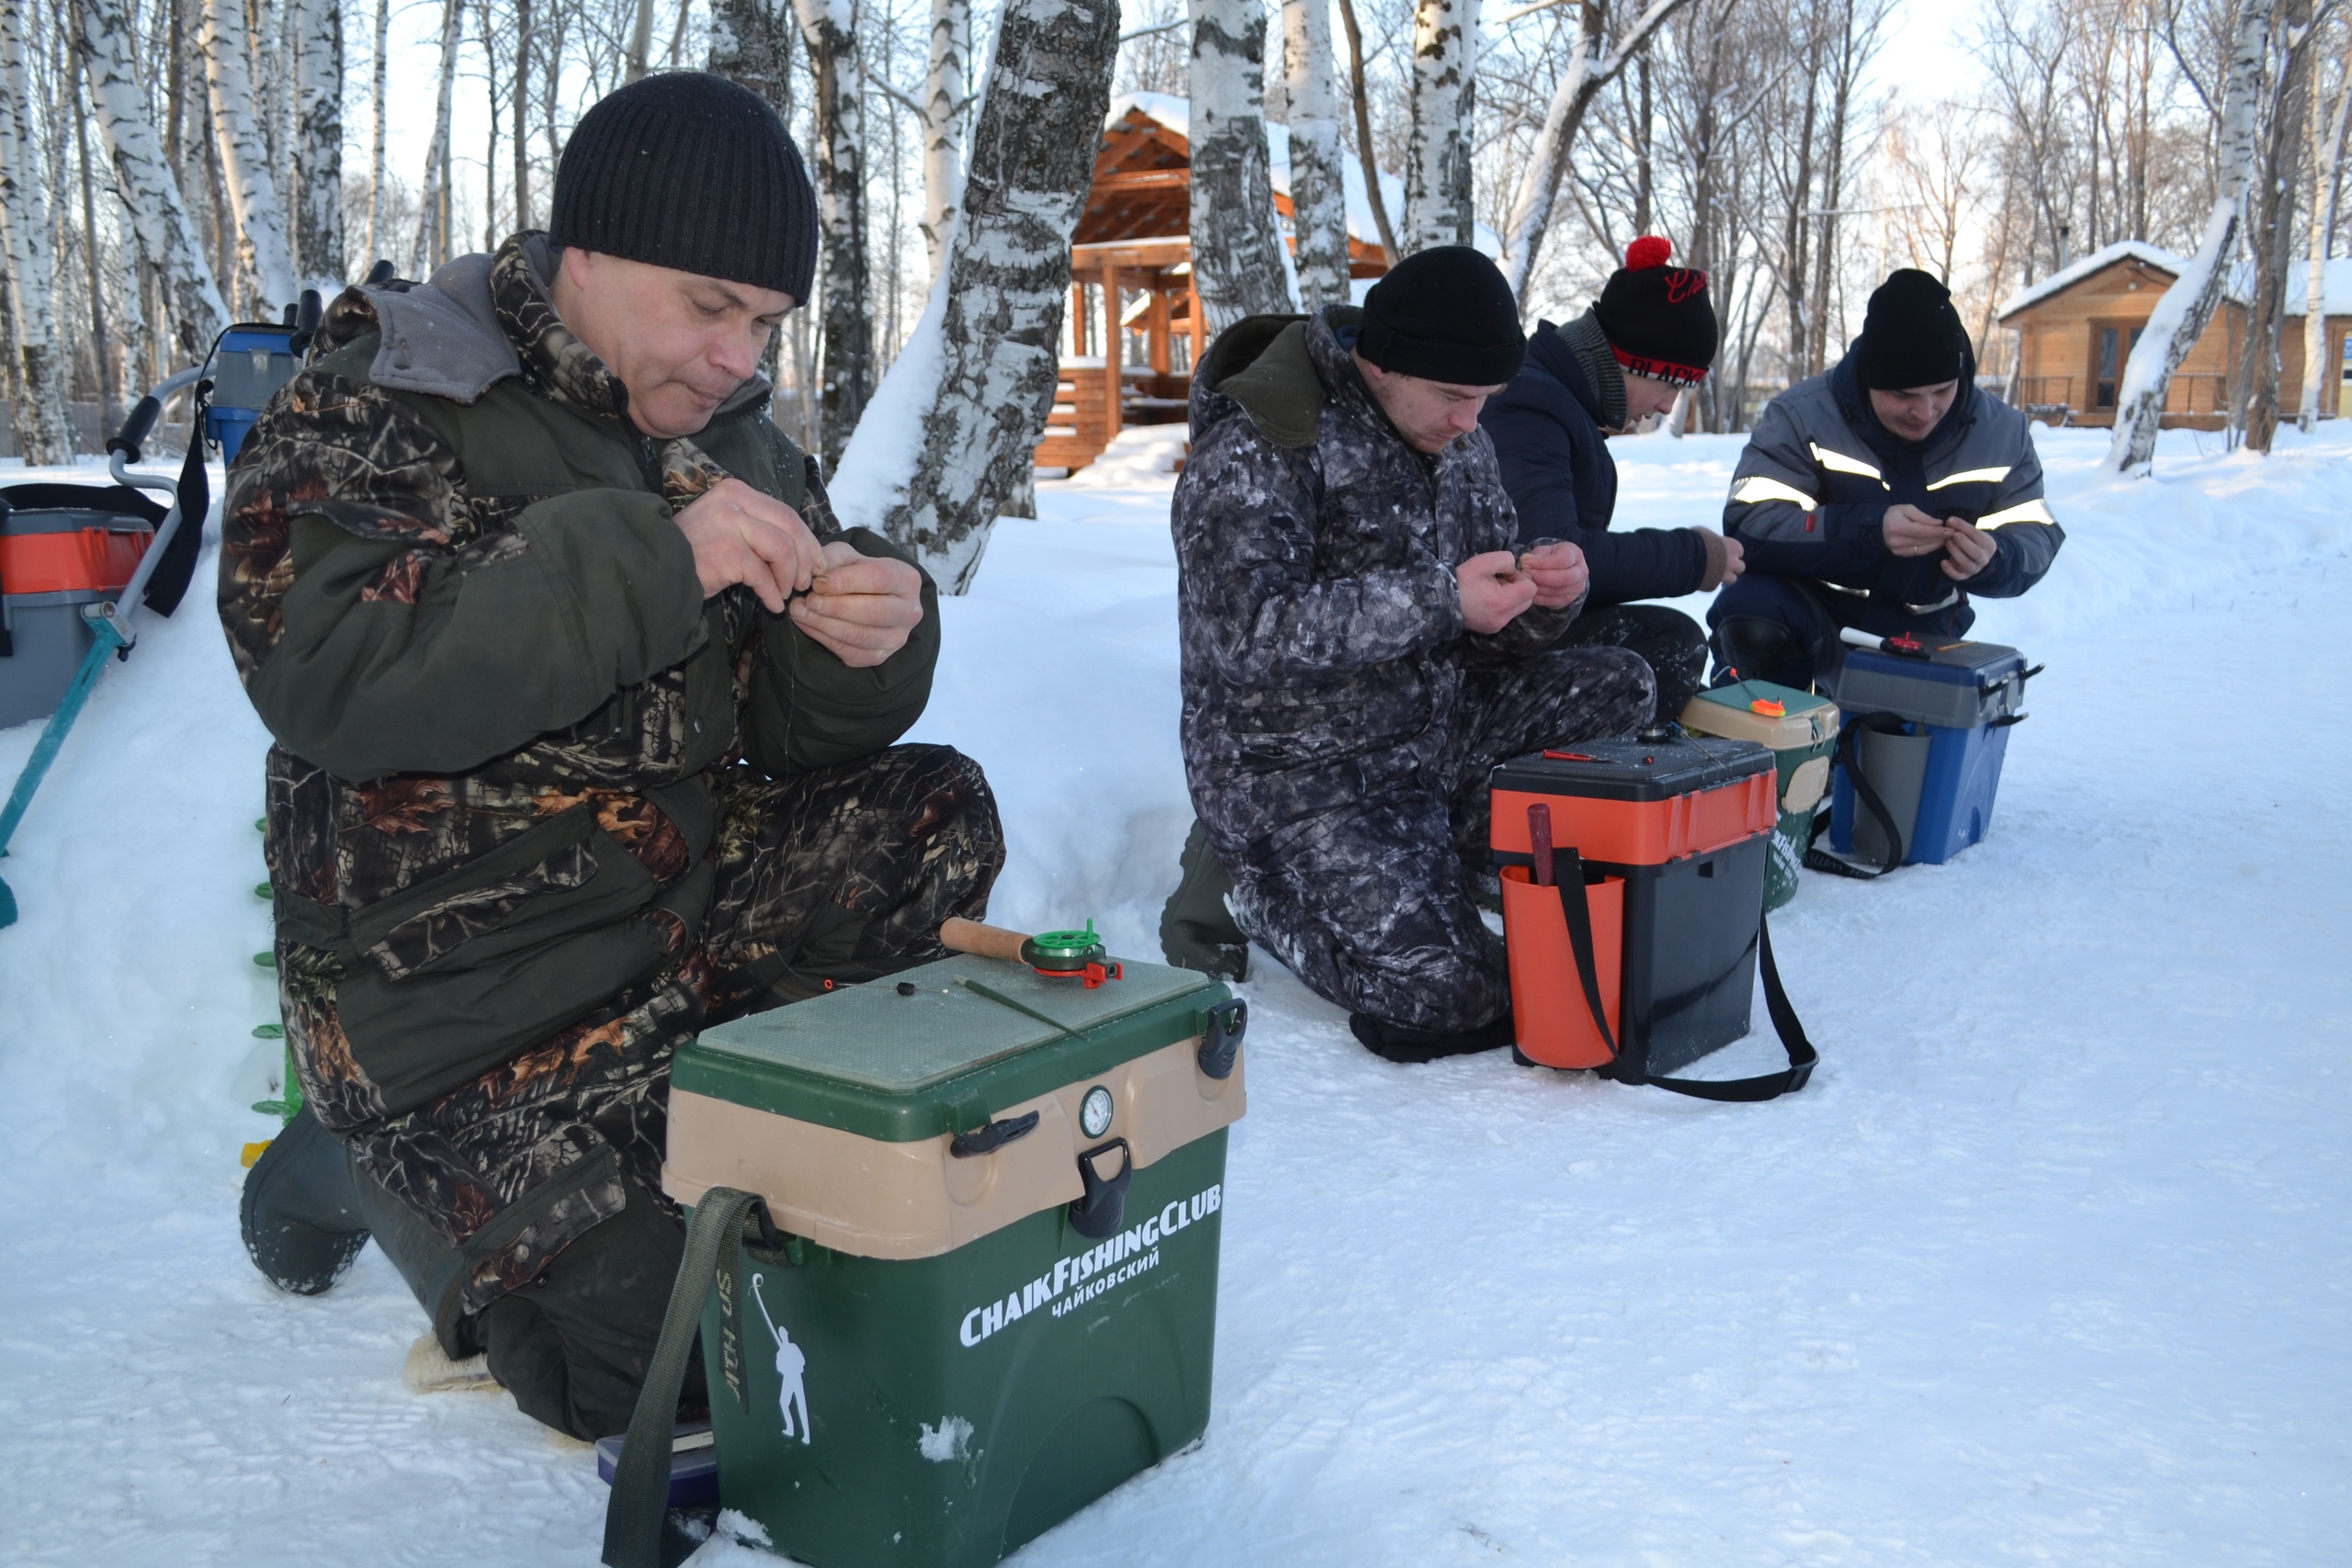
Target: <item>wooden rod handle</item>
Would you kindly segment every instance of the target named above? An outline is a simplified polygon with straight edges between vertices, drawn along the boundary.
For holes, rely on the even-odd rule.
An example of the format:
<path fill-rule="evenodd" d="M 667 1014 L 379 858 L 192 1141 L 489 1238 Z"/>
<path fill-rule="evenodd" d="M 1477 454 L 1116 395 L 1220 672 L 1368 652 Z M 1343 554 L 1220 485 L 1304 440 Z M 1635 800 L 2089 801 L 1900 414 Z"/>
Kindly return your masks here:
<path fill-rule="evenodd" d="M 1021 963 L 1023 944 L 1029 939 L 1023 933 L 959 918 L 950 918 L 943 923 L 939 938 L 944 946 L 953 951 Z"/>

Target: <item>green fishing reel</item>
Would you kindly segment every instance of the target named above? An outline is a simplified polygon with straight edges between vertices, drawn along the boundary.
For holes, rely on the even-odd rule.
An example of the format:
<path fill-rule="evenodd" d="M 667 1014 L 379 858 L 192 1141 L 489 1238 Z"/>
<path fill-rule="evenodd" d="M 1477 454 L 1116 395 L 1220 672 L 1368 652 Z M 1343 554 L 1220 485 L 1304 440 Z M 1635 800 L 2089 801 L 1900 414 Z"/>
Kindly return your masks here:
<path fill-rule="evenodd" d="M 1083 930 L 1065 930 L 1039 933 L 1023 942 L 1020 960 L 1044 977 L 1080 978 L 1088 989 L 1122 977 L 1122 965 L 1107 957 L 1105 946 L 1095 931 L 1090 917 Z"/>

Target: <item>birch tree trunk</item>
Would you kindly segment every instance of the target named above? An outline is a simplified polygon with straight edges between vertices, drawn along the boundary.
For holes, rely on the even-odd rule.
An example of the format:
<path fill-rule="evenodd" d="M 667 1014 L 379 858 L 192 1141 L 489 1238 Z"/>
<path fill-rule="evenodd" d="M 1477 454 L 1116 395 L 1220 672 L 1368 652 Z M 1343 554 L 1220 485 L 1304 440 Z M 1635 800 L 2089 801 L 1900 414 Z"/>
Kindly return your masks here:
<path fill-rule="evenodd" d="M 2340 174 L 2348 124 L 2352 119 L 2352 35 L 2348 37 L 2334 116 L 2312 115 L 2313 198 L 2306 290 L 2303 375 L 2298 424 L 2304 433 L 2310 434 L 2320 415 L 2322 377 L 2341 372 L 2328 362 L 2325 310 L 2325 265 L 2330 256 L 2340 197 Z M 2312 95 L 2315 107 L 2319 103 L 2318 71 L 2322 56 L 2314 50 Z"/>
<path fill-rule="evenodd" d="M 627 57 L 625 81 L 633 82 L 641 78 L 647 72 L 650 46 L 654 0 L 638 0 L 630 44 Z"/>
<path fill-rule="evenodd" d="M 1608 47 L 1606 0 L 1595 0 L 1579 10 L 1578 37 L 1572 62 L 1558 80 L 1515 194 L 1505 241 L 1504 272 L 1515 297 L 1523 298 L 1549 228 L 1559 186 L 1566 174 L 1575 138 L 1592 102 L 1689 0 L 1653 0 L 1613 48 Z"/>
<path fill-rule="evenodd" d="M 344 62 L 342 0 L 297 0 L 296 255 L 300 274 L 330 299 L 342 287 L 347 269 L 343 225 L 342 119 Z"/>
<path fill-rule="evenodd" d="M 1263 106 L 1265 13 L 1259 0 L 1189 0 L 1193 39 L 1190 59 L 1191 254 L 1194 281 L 1209 338 L 1249 315 L 1292 310 L 1272 197 Z M 1107 361 L 1116 369 L 1115 333 Z"/>
<path fill-rule="evenodd" d="M 2278 59 L 2278 88 L 2260 169 L 2253 222 L 2256 267 L 2246 363 L 2245 444 L 2267 455 L 2273 446 L 2279 419 L 2280 343 L 2296 204 L 2301 184 L 2300 162 L 2305 147 L 2311 82 L 2306 56 L 2315 54 L 2311 6 L 2306 0 L 2289 0 L 2282 32 L 2292 40 Z"/>
<path fill-rule="evenodd" d="M 1008 497 L 1027 480 L 1058 380 L 1057 352 L 1070 282 L 1070 239 L 1090 187 L 1117 50 L 1118 0 L 1006 0 L 988 72 L 947 265 L 915 331 L 881 387 L 831 490 L 843 522 L 874 525 L 914 551 L 945 592 L 963 592 L 978 569 L 990 528 Z"/>
<path fill-rule="evenodd" d="M 830 470 L 837 465 L 873 391 L 874 373 L 863 158 L 864 141 L 859 54 L 849 0 L 795 0 L 816 77 L 817 180 L 822 227 L 821 284 L 823 309 L 818 447 Z"/>
<path fill-rule="evenodd" d="M 1471 196 L 1471 116 L 1474 106 L 1477 0 L 1416 0 L 1413 71 L 1410 97 L 1411 121 L 1406 172 L 1407 189 L 1404 247 L 1408 254 L 1432 246 L 1468 243 L 1474 231 Z"/>
<path fill-rule="evenodd" d="M 962 118 L 967 103 L 970 51 L 970 0 L 933 0 L 926 86 L 922 107 L 923 209 L 918 223 L 925 242 L 931 275 L 935 283 L 944 269 L 961 188 L 963 155 Z"/>
<path fill-rule="evenodd" d="M 794 24 L 786 0 L 713 0 L 708 69 L 760 95 L 789 125 L 792 107 L 791 78 Z"/>
<path fill-rule="evenodd" d="M 1283 8 L 1291 197 L 1298 287 L 1303 308 L 1311 312 L 1350 300 L 1350 276 L 1341 140 L 1329 23 L 1329 0 L 1284 0 Z"/>
<path fill-rule="evenodd" d="M 0 6 L 0 242 L 4 242 L 6 260 L 5 299 L 12 351 L 14 427 L 19 452 L 28 465 L 59 464 L 72 459 L 73 445 L 65 408 L 64 367 L 55 342 L 52 310 L 54 250 L 32 141 L 24 37 L 24 7 L 14 3 Z"/>
<path fill-rule="evenodd" d="M 209 91 L 222 168 L 236 219 L 240 303 L 261 320 L 273 321 L 298 297 L 289 243 L 260 122 L 256 120 L 244 11 L 240 0 L 207 0 L 204 50 Z"/>
<path fill-rule="evenodd" d="M 386 120 L 388 92 L 388 49 L 390 0 L 378 0 L 375 21 L 372 80 L 371 147 L 368 221 L 367 261 L 369 268 L 386 254 L 383 228 L 383 201 L 386 175 Z"/>
<path fill-rule="evenodd" d="M 459 0 L 445 0 L 435 115 L 420 195 L 419 225 L 415 250 L 414 273 L 420 278 L 426 277 L 450 256 L 448 171 L 454 88 L 463 13 Z"/>
<path fill-rule="evenodd" d="M 2242 0 L 2229 53 L 2216 144 L 2220 190 L 2195 258 L 2156 303 L 2124 369 L 2110 449 L 2101 467 L 2105 472 L 2144 476 L 2149 472 L 2171 377 L 2202 334 L 2221 299 L 2244 216 L 2245 201 L 2256 164 L 2255 103 L 2275 0 Z"/>
<path fill-rule="evenodd" d="M 130 53 L 133 31 L 127 0 L 80 0 L 78 40 L 99 129 L 111 159 L 128 227 L 143 262 L 161 282 L 177 355 L 190 365 L 201 358 L 230 319 L 198 233 L 151 118 L 147 96 L 134 71 Z"/>
<path fill-rule="evenodd" d="M 529 120 L 532 51 L 534 43 L 534 19 L 531 0 L 514 0 L 515 46 L 512 95 L 514 232 L 533 228 L 532 217 Z"/>

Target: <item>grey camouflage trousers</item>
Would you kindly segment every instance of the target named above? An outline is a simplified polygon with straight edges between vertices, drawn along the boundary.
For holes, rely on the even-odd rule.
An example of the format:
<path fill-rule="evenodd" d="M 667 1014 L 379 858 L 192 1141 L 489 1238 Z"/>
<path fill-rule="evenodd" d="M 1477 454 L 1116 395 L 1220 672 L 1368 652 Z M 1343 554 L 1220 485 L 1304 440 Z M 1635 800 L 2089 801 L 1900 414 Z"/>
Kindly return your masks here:
<path fill-rule="evenodd" d="M 1450 716 L 1441 777 L 1419 769 L 1410 785 L 1340 802 L 1283 833 L 1279 857 L 1271 864 L 1238 867 L 1233 908 L 1239 926 L 1319 996 L 1353 1012 L 1437 1032 L 1465 1031 L 1491 1022 L 1510 1006 L 1508 974 L 1501 942 L 1483 923 L 1472 890 L 1488 863 L 1489 772 L 1499 761 L 1533 750 L 1634 731 L 1651 720 L 1656 697 L 1652 671 L 1638 655 L 1622 648 L 1558 649 L 1501 667 L 1469 670 L 1461 703 Z"/>

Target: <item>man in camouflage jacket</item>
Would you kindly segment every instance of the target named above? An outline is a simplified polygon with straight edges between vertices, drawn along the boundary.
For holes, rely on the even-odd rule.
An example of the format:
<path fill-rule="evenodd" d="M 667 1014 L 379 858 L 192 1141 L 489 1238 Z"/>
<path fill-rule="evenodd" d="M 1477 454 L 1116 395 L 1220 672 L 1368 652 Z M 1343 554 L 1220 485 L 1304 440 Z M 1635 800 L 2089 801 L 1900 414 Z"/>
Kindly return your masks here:
<path fill-rule="evenodd" d="M 1612 647 L 1548 649 L 1582 604 L 1588 576 L 1577 547 L 1561 543 L 1514 557 L 1515 516 L 1477 412 L 1518 369 L 1524 344 L 1510 289 L 1489 261 L 1465 247 L 1444 247 L 1411 256 L 1374 288 L 1363 310 L 1333 307 L 1312 318 L 1250 318 L 1222 333 L 1193 380 L 1193 452 L 1175 491 L 1173 524 L 1180 572 L 1184 762 L 1207 847 L 1232 878 L 1238 923 L 1323 997 L 1349 1010 L 1357 1037 L 1391 1059 L 1414 1060 L 1504 1043 L 1510 1037 L 1507 969 L 1473 899 L 1471 881 L 1487 865 L 1487 773 L 1498 761 L 1545 746 L 1634 729 L 1652 716 L 1654 682 L 1639 656 Z"/>
<path fill-rule="evenodd" d="M 558 172 L 551 236 L 526 234 L 442 268 L 427 285 L 349 290 L 334 306 L 311 365 L 266 410 L 230 475 L 220 606 L 241 679 L 277 741 L 266 761 L 268 844 L 283 1012 L 308 1108 L 254 1171 L 245 1217 L 256 1260 L 289 1288 L 323 1289 L 371 1229 L 415 1288 L 449 1357 L 481 1351 L 530 1415 L 584 1438 L 624 1429 L 661 1322 L 682 1238 L 660 1182 L 671 1054 L 707 1023 L 935 957 L 944 918 L 981 915 L 1003 852 L 993 801 L 978 766 L 946 747 L 891 746 L 924 708 L 939 644 L 933 586 L 880 536 L 834 523 L 814 465 L 769 422 L 756 354 L 811 279 L 814 198 L 785 127 L 758 97 L 714 77 L 673 73 L 622 88 L 582 118 Z"/>

